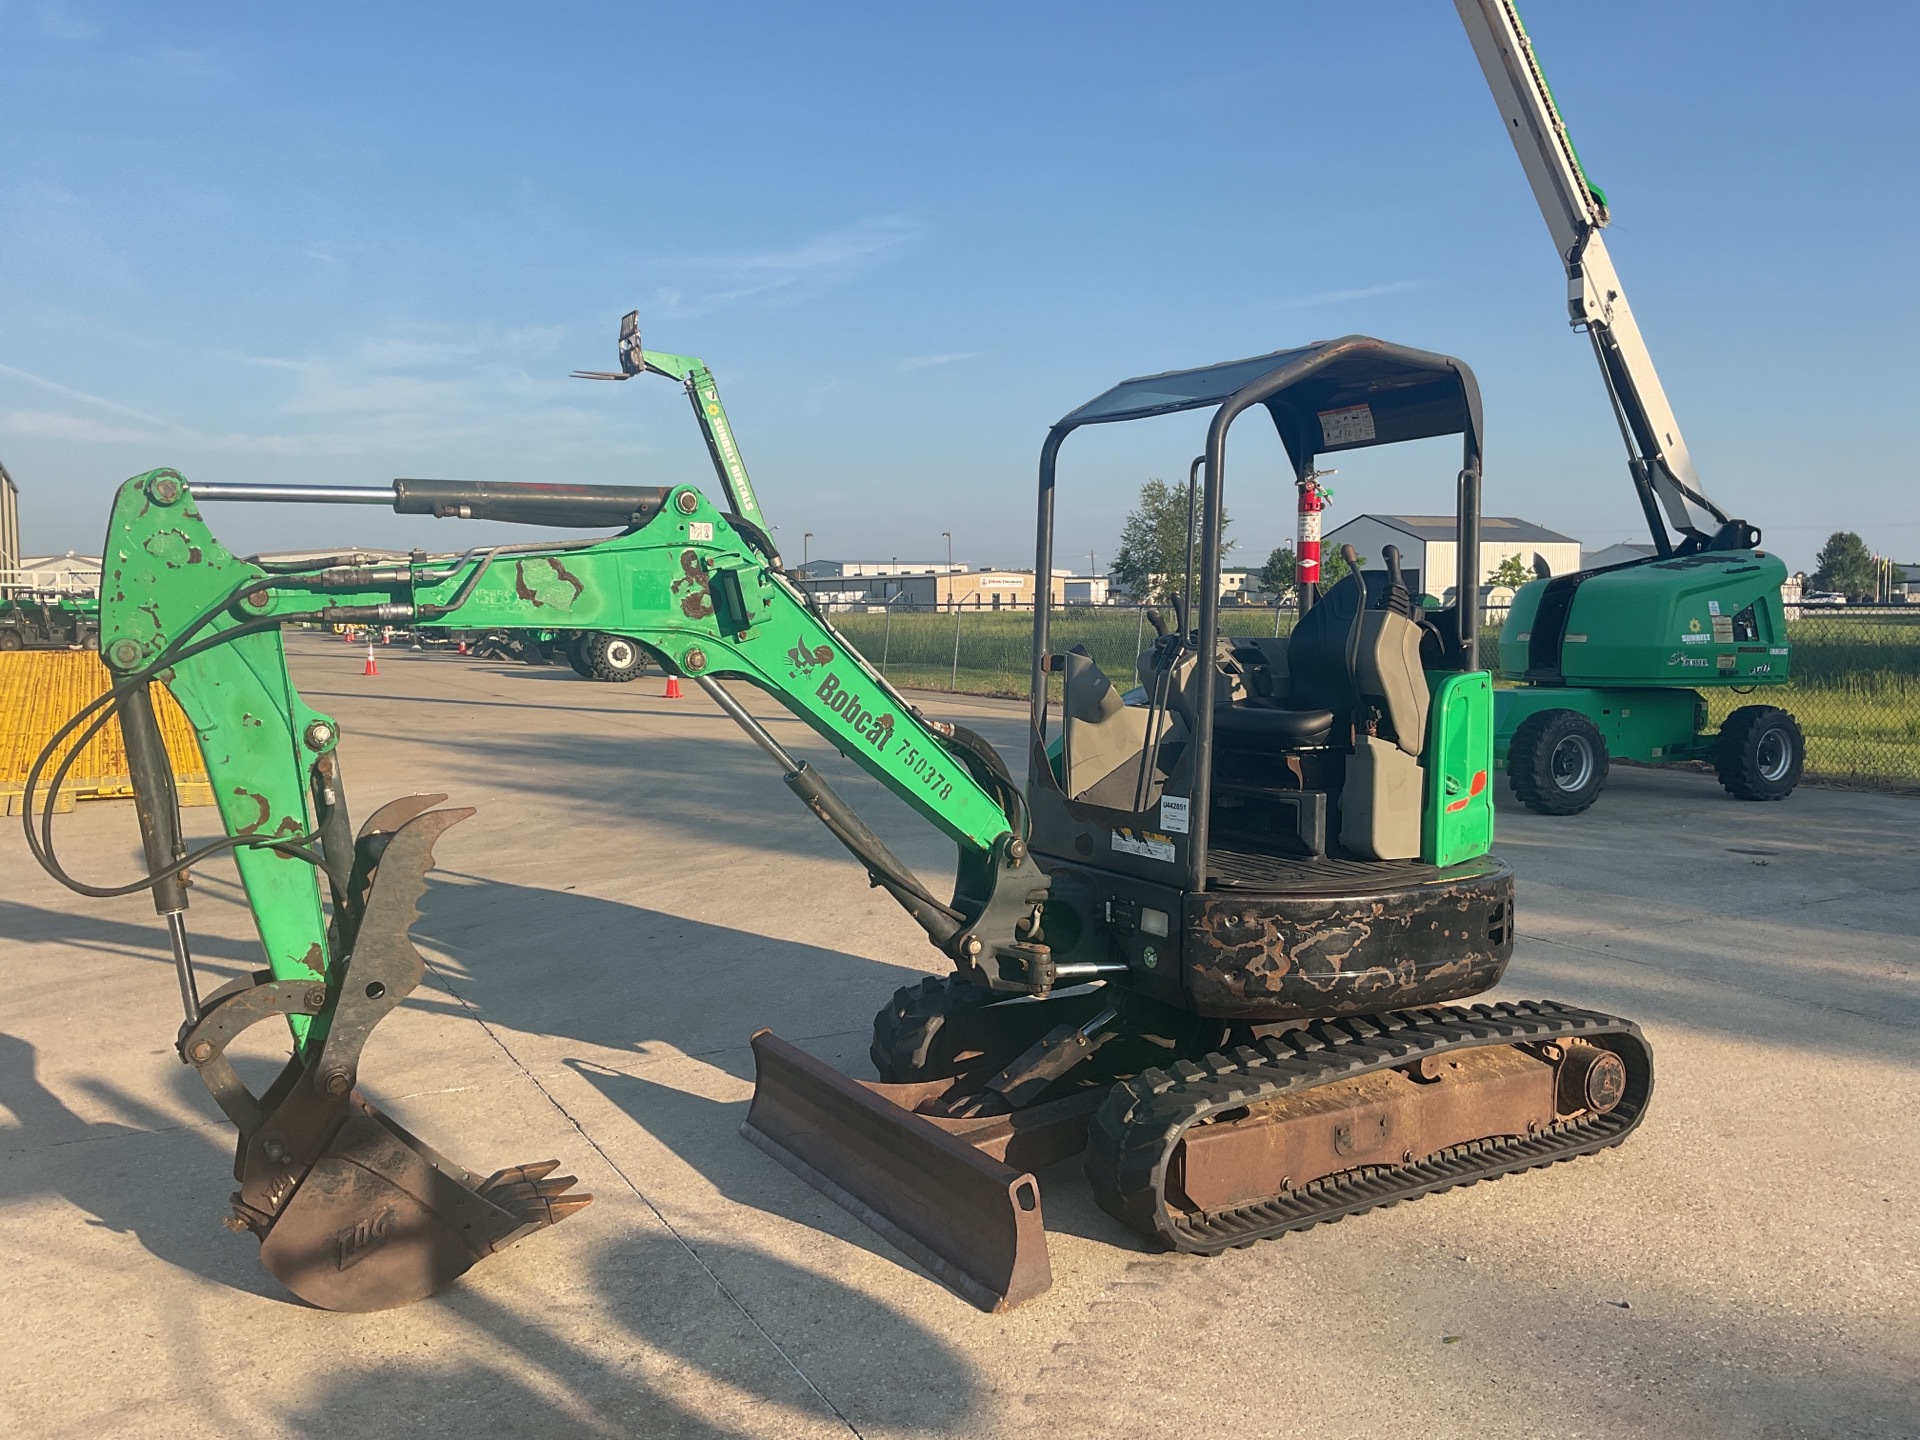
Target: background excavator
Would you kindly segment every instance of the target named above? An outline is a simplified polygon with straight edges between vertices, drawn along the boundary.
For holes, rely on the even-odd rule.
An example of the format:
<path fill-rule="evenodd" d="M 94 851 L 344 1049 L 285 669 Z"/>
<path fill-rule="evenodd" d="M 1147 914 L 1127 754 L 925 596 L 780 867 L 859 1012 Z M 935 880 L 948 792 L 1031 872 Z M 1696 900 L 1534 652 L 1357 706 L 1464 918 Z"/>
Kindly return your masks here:
<path fill-rule="evenodd" d="M 1491 682 L 1475 659 L 1481 412 L 1472 372 L 1457 359 L 1353 337 L 1116 385 L 1054 425 L 1041 454 L 1027 785 L 976 734 L 929 718 L 881 677 L 787 579 L 743 473 L 721 468 L 721 505 L 698 489 L 410 481 L 365 488 L 196 484 L 160 469 L 121 486 L 106 534 L 102 648 L 115 685 L 56 735 L 30 777 L 30 794 L 54 795 L 71 748 L 117 717 L 127 740 L 148 875 L 112 888 L 74 879 L 54 855 L 51 804 L 27 805 L 28 841 L 41 864 L 82 894 L 150 893 L 171 937 L 185 1015 L 178 1050 L 239 1130 L 232 1224 L 257 1235 L 271 1273 L 314 1305 L 356 1311 L 407 1303 L 587 1202 L 550 1161 L 479 1175 L 435 1152 L 359 1094 L 359 1059 L 370 1033 L 424 975 L 408 933 L 438 835 L 470 814 L 428 794 L 397 798 L 351 829 L 337 723 L 302 700 L 287 674 L 285 624 L 535 628 L 623 635 L 737 721 L 801 800 L 945 955 L 951 972 L 896 994 L 874 1024 L 878 1084 L 852 1081 L 763 1030 L 746 1134 L 985 1309 L 1018 1305 L 1051 1283 L 1034 1167 L 1083 1148 L 1096 1200 L 1152 1244 L 1206 1254 L 1392 1202 L 1590 1152 L 1621 1141 L 1643 1117 L 1653 1081 L 1650 1051 L 1631 1022 L 1545 1001 L 1453 1006 L 1498 982 L 1514 944 L 1513 871 L 1492 854 Z M 1328 452 L 1458 434 L 1459 606 L 1429 617 L 1411 602 L 1392 555 L 1377 584 L 1353 573 L 1322 596 L 1288 641 L 1230 638 L 1218 602 L 1228 431 L 1244 415 L 1272 424 L 1298 481 Z M 1078 429 L 1186 412 L 1207 420 L 1206 449 L 1191 468 L 1187 593 L 1123 692 L 1082 652 L 1049 644 L 1056 456 Z M 220 545 L 201 509 L 233 501 L 376 504 L 401 512 L 616 533 L 381 562 L 242 560 Z M 735 699 L 734 682 L 761 688 L 956 844 L 956 878 L 943 900 Z M 189 868 L 230 851 L 256 921 L 266 968 L 201 995 L 185 924 Z M 226 837 L 188 850 L 153 717 L 153 685 L 168 687 L 196 726 Z M 263 1019 L 289 1025 L 294 1050 L 278 1080 L 256 1095 L 226 1058 L 232 1039 Z"/>
<path fill-rule="evenodd" d="M 1518 590 L 1499 637 L 1499 671 L 1518 685 L 1496 692 L 1497 745 L 1516 796 L 1536 812 L 1571 815 L 1590 807 L 1604 786 L 1610 755 L 1645 763 L 1707 761 L 1731 795 L 1748 800 L 1782 799 L 1797 786 L 1804 763 L 1804 736 L 1788 711 L 1765 703 L 1736 707 L 1711 734 L 1702 688 L 1780 685 L 1790 680 L 1790 642 L 1780 593 L 1787 567 L 1759 547 L 1761 532 L 1708 499 L 1601 235 L 1610 218 L 1606 194 L 1588 179 L 1513 0 L 1454 0 L 1567 274 L 1569 322 L 1590 339 L 1629 458 L 1629 473 L 1654 545 L 1650 558 L 1538 579 Z"/>

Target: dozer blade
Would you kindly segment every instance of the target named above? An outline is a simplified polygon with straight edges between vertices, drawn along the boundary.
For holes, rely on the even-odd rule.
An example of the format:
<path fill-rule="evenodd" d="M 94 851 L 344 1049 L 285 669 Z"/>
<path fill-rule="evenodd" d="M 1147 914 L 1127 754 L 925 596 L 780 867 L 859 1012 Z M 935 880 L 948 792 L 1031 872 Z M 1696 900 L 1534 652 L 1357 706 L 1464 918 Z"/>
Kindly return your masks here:
<path fill-rule="evenodd" d="M 361 1052 L 372 1031 L 424 978 L 424 965 L 409 937 L 437 837 L 472 810 L 421 811 L 441 797 L 412 797 L 381 810 L 363 829 L 356 846 L 350 954 L 326 981 L 275 980 L 269 971 L 235 982 L 209 998 L 197 1023 L 182 1037 L 181 1051 L 240 1130 L 232 1224 L 261 1238 L 263 1264 L 295 1295 L 323 1309 L 358 1312 L 392 1308 L 430 1295 L 453 1281 L 479 1260 L 590 1203 L 591 1195 L 568 1193 L 575 1182 L 551 1160 L 481 1176 L 451 1162 L 378 1110 L 355 1089 Z M 230 1042 L 253 1023 L 286 1014 L 315 1016 L 304 1053 L 296 1053 L 264 1096 L 247 1091 L 225 1054 Z"/>
<path fill-rule="evenodd" d="M 888 1091 L 910 1092 L 928 1087 L 879 1087 L 854 1081 L 764 1029 L 751 1037 L 756 1065 L 755 1093 L 742 1132 L 745 1137 L 893 1243 L 961 1297 L 991 1313 L 1011 1309 L 1047 1291 L 1052 1274 L 1035 1178 L 886 1095 Z M 1055 1125 L 1056 1131 L 1084 1133 L 1087 1106 L 1079 1105 L 1077 1114 Z M 1007 1123 L 953 1127 L 995 1132 L 1005 1154 Z M 1067 1139 L 1064 1154 L 1078 1147 L 1078 1138 Z"/>

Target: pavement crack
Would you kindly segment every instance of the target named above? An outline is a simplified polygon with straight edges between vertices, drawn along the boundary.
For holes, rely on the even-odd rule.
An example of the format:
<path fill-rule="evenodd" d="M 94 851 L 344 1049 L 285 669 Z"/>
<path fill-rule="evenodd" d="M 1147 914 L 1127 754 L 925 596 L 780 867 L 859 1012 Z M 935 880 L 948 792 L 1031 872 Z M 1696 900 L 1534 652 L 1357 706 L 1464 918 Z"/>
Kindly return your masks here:
<path fill-rule="evenodd" d="M 762 1324 L 648 1194 L 630 1176 L 539 1077 L 522 1062 L 494 1028 L 449 980 L 445 972 L 431 961 L 424 962 L 441 987 L 446 990 L 511 1063 L 565 1119 L 639 1201 L 647 1207 L 720 1293 L 817 1399 L 858 1440 L 866 1440 L 857 1427 Z"/>

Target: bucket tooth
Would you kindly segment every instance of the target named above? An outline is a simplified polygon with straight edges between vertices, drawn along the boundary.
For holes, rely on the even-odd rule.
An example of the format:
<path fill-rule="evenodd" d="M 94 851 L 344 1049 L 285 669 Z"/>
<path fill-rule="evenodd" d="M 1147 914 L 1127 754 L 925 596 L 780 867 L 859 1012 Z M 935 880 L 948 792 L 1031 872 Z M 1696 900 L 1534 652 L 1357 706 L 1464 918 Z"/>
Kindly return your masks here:
<path fill-rule="evenodd" d="M 276 981 L 266 971 L 211 996 L 198 1022 L 181 1039 L 181 1052 L 241 1130 L 236 1164 L 235 1225 L 259 1236 L 263 1263 L 293 1294 L 323 1309 L 358 1312 L 397 1307 L 439 1291 L 488 1255 L 566 1217 L 592 1201 L 553 1160 L 514 1166 L 483 1177 L 449 1160 L 382 1112 L 356 1089 L 360 1057 L 372 1030 L 417 987 L 426 969 L 409 936 L 438 835 L 474 812 L 428 808 L 443 797 L 417 795 L 383 808 L 364 828 L 356 848 L 354 948 L 324 981 Z M 229 1043 L 253 1023 L 288 1014 L 312 1016 L 307 1045 L 261 1097 L 247 1091 L 224 1054 Z"/>

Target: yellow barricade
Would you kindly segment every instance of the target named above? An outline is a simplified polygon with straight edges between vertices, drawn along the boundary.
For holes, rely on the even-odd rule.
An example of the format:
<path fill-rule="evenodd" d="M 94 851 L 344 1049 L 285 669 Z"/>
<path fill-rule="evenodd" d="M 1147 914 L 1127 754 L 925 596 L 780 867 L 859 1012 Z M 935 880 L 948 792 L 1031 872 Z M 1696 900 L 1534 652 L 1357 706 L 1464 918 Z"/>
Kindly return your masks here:
<path fill-rule="evenodd" d="M 20 813 L 27 775 L 36 757 L 54 733 L 86 704 L 111 689 L 110 674 L 96 653 L 82 651 L 0 652 L 0 816 Z M 76 800 L 124 797 L 132 794 L 123 736 L 117 721 L 109 721 L 85 746 L 63 784 L 54 807 L 59 811 L 71 810 Z M 155 685 L 155 710 L 176 778 L 182 805 L 213 804 L 205 767 L 193 728 L 169 692 Z"/>

